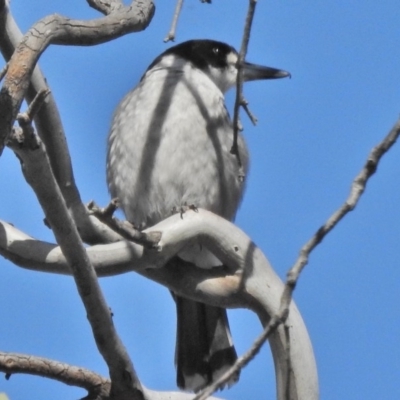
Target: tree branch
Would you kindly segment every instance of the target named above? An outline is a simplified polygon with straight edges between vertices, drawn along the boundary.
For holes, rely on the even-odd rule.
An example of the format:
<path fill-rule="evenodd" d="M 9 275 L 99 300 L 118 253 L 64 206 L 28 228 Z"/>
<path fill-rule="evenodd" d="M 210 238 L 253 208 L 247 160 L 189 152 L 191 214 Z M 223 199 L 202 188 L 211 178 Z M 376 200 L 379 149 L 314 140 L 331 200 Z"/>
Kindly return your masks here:
<path fill-rule="evenodd" d="M 175 7 L 173 19 L 170 30 L 165 38 L 164 37 L 164 42 L 173 41 L 175 40 L 176 28 L 183 4 L 183 0 L 177 0 L 176 7 Z"/>
<path fill-rule="evenodd" d="M 123 2 L 120 0 L 86 0 L 89 5 L 89 6 L 104 14 L 104 15 L 108 15 L 115 11 L 124 7 Z"/>
<path fill-rule="evenodd" d="M 355 207 L 366 186 L 368 180 L 376 170 L 379 162 L 382 157 L 396 141 L 400 134 L 400 119 L 394 126 L 385 139 L 372 150 L 362 170 L 354 180 L 350 194 L 344 205 L 335 212 L 302 249 L 298 259 L 288 274 L 288 279 L 284 289 L 267 262 L 247 237 L 230 223 L 203 210 L 185 212 L 183 220 L 179 215 L 173 216 L 150 229 L 160 231 L 162 238 L 157 251 L 146 251 L 140 246 L 125 242 L 91 247 L 87 250 L 99 276 L 106 276 L 135 269 L 141 274 L 162 284 L 184 296 L 213 305 L 228 307 L 246 307 L 256 311 L 266 328 L 249 353 L 239 359 L 238 366 L 242 368 L 254 355 L 269 336 L 276 366 L 278 386 L 278 398 L 284 399 L 286 395 L 279 397 L 279 393 L 286 393 L 287 377 L 287 359 L 282 360 L 282 353 L 278 350 L 286 343 L 285 332 L 279 334 L 281 326 L 274 335 L 274 329 L 285 320 L 290 328 L 290 350 L 291 364 L 290 387 L 291 395 L 300 388 L 293 389 L 293 385 L 301 385 L 299 377 L 309 374 L 305 390 L 306 396 L 301 398 L 317 398 L 318 389 L 316 381 L 316 373 L 311 346 L 308 339 L 302 338 L 299 346 L 298 332 L 307 332 L 292 301 L 292 294 L 300 273 L 306 264 L 310 253 L 344 216 Z M 51 244 L 35 241 L 4 222 L 0 234 L 0 252 L 5 256 L 21 266 L 42 271 L 69 274 L 70 272 L 59 248 Z M 211 249 L 230 268 L 218 270 L 200 270 L 185 264 L 176 267 L 154 268 L 162 265 L 182 248 L 186 244 L 190 243 L 198 237 L 200 243 Z M 300 376 L 296 372 L 296 365 L 301 365 Z M 302 353 L 310 355 L 299 362 L 296 357 L 306 357 Z M 221 384 L 217 382 L 214 388 Z"/>
<path fill-rule="evenodd" d="M 386 137 L 376 146 L 371 151 L 364 166 L 353 182 L 350 193 L 343 205 L 329 217 L 327 221 L 301 249 L 298 258 L 287 274 L 287 278 L 281 298 L 281 303 L 279 309 L 276 313 L 272 314 L 272 318 L 266 326 L 263 333 L 257 338 L 252 347 L 244 356 L 239 358 L 233 367 L 211 385 L 205 389 L 197 396 L 192 400 L 202 400 L 206 399 L 208 395 L 212 393 L 229 381 L 234 374 L 249 362 L 260 349 L 265 342 L 279 325 L 287 322 L 285 329 L 286 337 L 291 334 L 287 327 L 291 325 L 288 321 L 291 312 L 290 308 L 293 303 L 292 295 L 300 275 L 302 271 L 308 262 L 309 256 L 312 251 L 323 239 L 344 217 L 349 212 L 355 208 L 366 187 L 369 178 L 376 172 L 379 162 L 382 157 L 396 142 L 400 134 L 400 118 L 395 124 Z M 282 389 L 285 393 L 284 398 L 290 399 L 294 392 L 292 386 L 292 375 L 287 372 Z M 291 346 L 291 340 L 289 336 L 289 341 L 286 341 L 287 346 Z M 292 364 L 292 359 L 290 358 L 290 368 Z"/>
<path fill-rule="evenodd" d="M 36 137 L 36 146 L 28 145 L 17 137 L 15 142 L 9 143 L 20 159 L 23 173 L 27 182 L 33 189 L 43 209 L 69 267 L 73 274 L 79 293 L 84 304 L 97 346 L 109 368 L 112 383 L 111 394 L 123 400 L 128 399 L 144 399 L 142 388 L 131 361 L 114 327 L 107 303 L 104 298 L 97 280 L 96 274 L 91 264 L 76 227 L 69 214 L 63 198 L 53 174 L 42 142 Z"/>
<path fill-rule="evenodd" d="M 108 395 L 110 390 L 110 380 L 99 375 L 89 370 L 53 360 L 41 357 L 23 354 L 0 352 L 0 371 L 6 373 L 7 380 L 12 374 L 19 373 L 34 375 L 43 377 L 58 381 L 71 386 L 81 387 L 89 392 L 89 395 L 98 397 Z"/>
<path fill-rule="evenodd" d="M 174 215 L 146 231 L 161 231 L 161 239 L 157 250 L 149 250 L 127 241 L 104 245 L 92 246 L 86 250 L 99 277 L 133 270 L 165 286 L 182 296 L 212 305 L 229 308 L 249 308 L 257 313 L 264 326 L 270 321 L 270 317 L 278 311 L 283 290 L 283 284 L 262 253 L 246 235 L 230 222 L 207 211 L 200 209 L 196 212 L 189 210 L 182 216 Z M 0 253 L 22 267 L 49 272 L 69 274 L 70 272 L 61 251 L 57 246 L 42 242 L 35 241 L 8 224 L 2 223 L 0 231 Z M 318 399 L 317 373 L 311 344 L 304 324 L 296 306 L 292 302 L 288 322 L 290 329 L 291 385 L 292 393 L 296 393 L 299 399 Z M 196 243 L 209 248 L 227 267 L 208 270 L 197 268 L 186 262 L 165 264 L 186 245 Z M 284 329 L 281 325 L 271 334 L 270 343 L 275 365 L 278 399 L 284 399 L 287 368 L 286 337 Z"/>
<path fill-rule="evenodd" d="M 340 208 L 331 215 L 324 225 L 320 227 L 309 241 L 302 247 L 298 258 L 295 263 L 289 271 L 287 276 L 288 282 L 294 288 L 301 272 L 308 263 L 309 256 L 312 251 L 324 238 L 348 213 L 354 209 L 365 190 L 368 180 L 376 171 L 379 163 L 382 157 L 396 142 L 400 134 L 400 118 L 392 128 L 385 138 L 376 146 L 372 149 L 362 169 L 353 181 L 349 196 Z"/>
<path fill-rule="evenodd" d="M 41 138 L 45 144 L 53 172 L 61 190 L 64 198 L 82 237 L 88 243 L 107 243 L 119 240 L 121 238 L 104 225 L 99 223 L 97 219 L 89 216 L 86 208 L 83 204 L 74 178 L 69 152 L 60 115 L 51 91 L 45 102 L 35 116 L 35 125 Z M 23 37 L 8 8 L 3 2 L 0 6 L 0 49 L 5 59 L 9 61 Z M 25 97 L 28 103 L 34 99 L 38 92 L 50 89 L 40 69 L 37 65 L 33 71 Z"/>
<path fill-rule="evenodd" d="M 20 373 L 34 375 L 55 380 L 68 385 L 73 386 L 80 387 L 88 391 L 88 396 L 84 398 L 87 400 L 110 400 L 110 392 L 111 384 L 110 380 L 94 372 L 84 368 L 74 366 L 64 363 L 46 358 L 29 355 L 12 353 L 0 352 L 0 371 L 5 373 L 8 380 L 12 374 Z M 145 398 L 149 400 L 191 400 L 194 396 L 188 393 L 174 392 L 167 392 L 153 391 L 144 387 Z M 211 396 L 209 400 L 223 400 Z"/>
<path fill-rule="evenodd" d="M 151 232 L 148 234 L 135 228 L 128 220 L 120 220 L 113 216 L 114 213 L 118 207 L 118 199 L 112 199 L 108 205 L 104 208 L 98 207 L 93 200 L 88 205 L 89 211 L 104 224 L 105 224 L 111 229 L 123 238 L 146 247 L 157 247 L 161 235 L 157 232 Z"/>
<path fill-rule="evenodd" d="M 72 221 L 68 221 L 68 215 L 65 209 L 59 207 L 59 204 L 63 205 L 62 200 L 57 192 L 58 188 L 53 177 L 54 185 L 52 183 L 52 193 L 46 193 L 41 187 L 40 183 L 35 180 L 33 171 L 36 172 L 43 172 L 38 170 L 37 165 L 41 163 L 37 161 L 38 155 L 26 157 L 22 153 L 33 151 L 41 153 L 39 157 L 42 161 L 47 159 L 42 145 L 40 141 L 38 141 L 38 145 L 36 149 L 28 148 L 29 149 L 14 148 L 23 161 L 23 167 L 27 181 L 34 187 L 40 201 L 48 219 L 55 233 L 57 240 L 60 244 L 62 250 L 69 264 L 74 272 L 74 276 L 76 281 L 89 316 L 96 339 L 101 339 L 102 332 L 96 328 L 96 318 L 102 319 L 106 324 L 106 328 L 109 329 L 109 321 L 105 318 L 104 308 L 99 314 L 91 313 L 91 308 L 93 308 L 93 303 L 89 300 L 85 300 L 85 296 L 88 292 L 88 286 L 91 286 L 90 293 L 94 290 L 96 293 L 96 282 L 90 269 L 90 265 L 83 250 L 81 254 L 74 254 L 70 251 L 68 251 L 68 247 L 72 244 L 76 246 L 81 250 L 83 249 L 76 232 L 74 232 L 74 228 Z M 20 46 L 20 51 L 24 58 L 28 59 L 28 65 L 32 67 L 32 69 L 40 54 L 50 43 L 66 44 L 62 35 L 60 36 L 56 36 L 54 41 L 46 38 L 46 34 L 53 29 L 69 30 L 73 33 L 75 26 L 72 26 L 74 21 L 64 21 L 61 17 L 55 16 L 46 21 L 46 18 L 38 23 L 31 31 L 35 34 L 41 33 L 43 41 L 39 43 L 35 43 L 29 35 L 23 39 L 29 44 L 25 48 Z M 26 78 L 18 69 L 18 63 L 13 63 L 14 56 L 11 60 L 10 65 L 3 88 L 4 90 L 0 94 L 0 105 L 1 107 L 2 93 L 7 101 L 7 95 L 10 95 L 10 88 L 15 90 L 16 93 L 24 88 L 24 79 Z M 114 395 L 118 395 L 123 394 L 126 389 L 126 384 L 121 377 L 119 366 L 114 363 L 106 349 L 100 345 L 98 340 L 96 340 L 102 353 L 110 367 L 110 374 L 112 378 Z M 226 282 L 222 285 L 221 292 L 214 301 L 218 303 L 223 302 L 227 294 L 233 294 L 232 289 L 229 285 L 236 287 L 240 284 L 241 279 L 238 279 L 238 276 L 229 276 L 228 271 L 212 271 L 212 280 L 216 279 L 217 281 L 226 280 L 227 276 L 232 279 L 228 280 L 228 286 L 226 286 Z M 139 382 L 135 379 L 133 365 L 131 369 L 128 364 L 128 369 L 130 369 L 131 374 L 130 378 L 134 380 L 134 386 L 138 385 L 130 395 L 134 397 L 136 393 L 140 397 L 144 394 Z M 261 300 L 257 301 L 254 301 L 253 307 L 260 313 L 262 319 L 269 319 L 269 314 L 261 305 L 260 307 Z M 67 223 L 64 228 L 72 229 L 72 242 L 70 232 L 66 236 L 62 228 L 62 224 L 59 224 L 59 219 Z M 93 296 L 97 301 L 103 301 L 105 306 L 105 301 L 101 298 L 101 292 L 99 291 Z M 82 263 L 86 265 L 87 271 L 84 268 L 83 275 L 76 266 Z M 44 169 L 46 174 L 37 174 L 36 176 L 44 177 L 47 173 L 51 173 L 50 169 L 46 166 Z M 90 34 L 86 39 L 89 41 L 80 44 L 88 45 L 94 43 L 91 43 Z M 37 45 L 36 50 L 38 54 L 30 54 L 31 48 L 35 49 L 35 45 Z M 217 248 L 220 244 L 210 243 L 205 242 L 212 248 L 214 244 Z M 20 83 L 13 88 L 14 81 L 20 79 Z M 248 299 L 242 299 L 239 300 L 240 305 L 243 301 L 253 303 Z M 282 373 L 279 368 L 277 371 L 278 381 Z M 56 206 L 52 207 L 49 201 L 52 196 L 55 201 L 51 202 Z M 182 269 L 186 270 L 188 266 L 183 264 Z M 173 286 L 177 280 L 175 275 L 174 276 Z M 53 213 L 52 208 L 56 208 L 56 212 Z M 56 21 L 54 18 L 61 18 L 61 20 Z M 250 288 L 248 288 L 247 293 L 251 292 Z M 68 36 L 68 40 L 70 40 L 72 36 Z M 31 162 L 36 159 L 34 165 Z M 66 25 L 60 27 L 64 22 Z M 281 341 L 281 337 L 279 337 L 278 341 Z M 29 62 L 33 60 L 32 65 Z M 10 80 L 11 84 L 7 86 Z M 83 29 L 81 25 L 79 29 Z M 19 110 L 20 103 L 19 102 L 18 108 Z M 0 134 L 1 132 L 1 124 L 0 126 Z M 199 283 L 196 283 L 196 288 Z M 209 292 L 206 297 L 209 297 Z M 306 341 L 309 339 L 306 336 Z M 42 22 L 43 26 L 39 24 Z M 47 30 L 46 31 L 43 27 L 44 26 Z M 238 274 L 244 273 L 243 271 Z M 176 292 L 180 293 L 177 289 Z M 73 34 L 72 37 L 74 39 Z M 279 365 L 278 360 L 277 363 Z"/>
<path fill-rule="evenodd" d="M 257 0 L 249 0 L 249 5 L 244 30 L 241 47 L 237 64 L 238 72 L 236 83 L 236 95 L 234 108 L 233 127 L 233 143 L 231 153 L 236 155 L 241 172 L 239 172 L 240 176 L 244 179 L 244 173 L 242 169 L 242 165 L 237 141 L 238 139 L 238 132 L 241 128 L 239 113 L 240 106 L 244 106 L 246 111 L 253 123 L 257 120 L 255 118 L 248 108 L 248 104 L 245 100 L 243 94 L 243 65 L 247 52 L 248 45 L 250 38 L 250 34 Z"/>
<path fill-rule="evenodd" d="M 89 21 L 73 20 L 56 14 L 48 16 L 37 22 L 24 36 L 10 60 L 9 66 L 0 95 L 0 151 L 2 151 L 6 139 L 9 134 L 29 84 L 31 75 L 40 56 L 47 47 L 52 44 L 88 46 L 102 43 L 131 32 L 141 31 L 148 26 L 154 13 L 154 6 L 151 0 L 136 0 L 129 6 L 119 9 L 105 17 Z M 5 7 L 4 3 L 0 7 L 1 11 Z"/>

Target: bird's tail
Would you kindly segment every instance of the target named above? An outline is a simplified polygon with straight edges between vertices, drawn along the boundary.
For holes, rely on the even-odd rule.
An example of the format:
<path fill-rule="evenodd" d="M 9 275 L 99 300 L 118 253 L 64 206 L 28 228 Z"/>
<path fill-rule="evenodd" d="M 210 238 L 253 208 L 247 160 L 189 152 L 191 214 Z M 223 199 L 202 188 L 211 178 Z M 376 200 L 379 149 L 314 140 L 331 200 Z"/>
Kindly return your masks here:
<path fill-rule="evenodd" d="M 197 392 L 222 375 L 227 369 L 233 365 L 237 358 L 237 355 L 232 340 L 230 332 L 229 325 L 225 309 L 207 305 L 174 295 L 177 308 L 177 338 L 175 359 L 177 370 L 177 384 L 181 389 L 190 390 Z M 227 385 L 235 384 L 239 377 L 238 373 Z"/>

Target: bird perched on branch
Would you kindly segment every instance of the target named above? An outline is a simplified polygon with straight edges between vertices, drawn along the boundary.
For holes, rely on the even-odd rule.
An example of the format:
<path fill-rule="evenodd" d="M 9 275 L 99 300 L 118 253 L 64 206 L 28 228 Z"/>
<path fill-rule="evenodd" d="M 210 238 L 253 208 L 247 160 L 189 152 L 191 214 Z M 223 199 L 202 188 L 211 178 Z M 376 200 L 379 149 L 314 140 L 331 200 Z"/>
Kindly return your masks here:
<path fill-rule="evenodd" d="M 171 215 L 172 211 L 185 205 L 192 205 L 209 210 L 229 220 L 233 220 L 242 197 L 244 186 L 237 157 L 230 152 L 233 141 L 232 123 L 225 105 L 224 93 L 236 84 L 238 69 L 238 53 L 234 48 L 224 43 L 211 40 L 191 40 L 168 49 L 152 62 L 136 87 L 128 93 L 116 109 L 108 141 L 107 174 L 108 184 L 112 196 L 118 198 L 127 219 L 140 229 L 151 226 Z M 179 387 L 188 390 L 198 391 L 227 370 L 237 358 L 231 337 L 225 309 L 203 304 L 174 295 L 177 308 L 177 338 L 176 349 L 177 383 Z M 201 268 L 220 265 L 219 260 L 204 248 L 192 245 L 177 255 Z M 245 63 L 242 68 L 244 81 L 280 78 L 288 76 L 286 71 Z M 238 149 L 243 169 L 246 174 L 248 163 L 248 153 L 243 137 L 239 134 Z"/>

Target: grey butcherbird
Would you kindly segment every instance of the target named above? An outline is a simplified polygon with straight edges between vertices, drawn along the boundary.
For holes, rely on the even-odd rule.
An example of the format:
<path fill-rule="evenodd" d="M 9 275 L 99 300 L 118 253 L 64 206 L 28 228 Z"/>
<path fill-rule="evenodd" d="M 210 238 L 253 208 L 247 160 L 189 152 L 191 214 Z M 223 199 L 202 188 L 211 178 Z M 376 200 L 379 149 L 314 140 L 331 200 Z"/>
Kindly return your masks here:
<path fill-rule="evenodd" d="M 211 40 L 190 40 L 168 49 L 153 61 L 136 87 L 128 93 L 116 109 L 108 141 L 107 174 L 109 188 L 113 197 L 117 197 L 128 220 L 141 229 L 155 224 L 169 216 L 173 209 L 186 204 L 209 210 L 229 220 L 233 220 L 241 200 L 245 184 L 239 176 L 239 167 L 236 157 L 230 152 L 233 137 L 231 120 L 225 105 L 224 93 L 236 84 L 238 53 L 234 48 L 224 43 Z M 177 308 L 177 338 L 176 349 L 177 383 L 180 388 L 198 391 L 220 375 L 235 362 L 237 356 L 232 341 L 225 309 L 203 304 L 174 295 Z M 178 256 L 204 269 L 222 264 L 217 258 L 199 245 L 193 245 L 184 249 Z M 281 78 L 289 76 L 287 72 L 277 69 L 245 63 L 243 67 L 244 81 Z M 238 145 L 245 175 L 248 167 L 248 153 L 243 137 L 239 134 Z"/>

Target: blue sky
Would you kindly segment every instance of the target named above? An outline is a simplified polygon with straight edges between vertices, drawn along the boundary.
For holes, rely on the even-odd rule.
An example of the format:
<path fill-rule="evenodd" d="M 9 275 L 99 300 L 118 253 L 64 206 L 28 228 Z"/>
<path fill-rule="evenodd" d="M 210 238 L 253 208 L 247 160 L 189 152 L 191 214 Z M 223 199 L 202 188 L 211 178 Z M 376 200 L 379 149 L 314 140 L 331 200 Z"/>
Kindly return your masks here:
<path fill-rule="evenodd" d="M 251 167 L 246 194 L 236 222 L 260 246 L 282 279 L 295 260 L 301 246 L 347 197 L 351 182 L 361 168 L 371 148 L 383 138 L 400 114 L 400 8 L 396 0 L 300 2 L 258 2 L 248 56 L 248 61 L 286 69 L 292 73 L 292 79 L 246 84 L 245 95 L 260 122 L 253 128 L 243 115 L 246 136 L 251 154 Z M 384 158 L 357 208 L 329 235 L 312 255 L 296 289 L 295 298 L 309 330 L 317 359 L 322 399 L 400 399 L 400 347 L 398 343 L 400 335 L 400 149 L 398 143 Z M 150 62 L 168 46 L 162 41 L 169 29 L 175 1 L 158 1 L 156 15 L 146 31 L 92 48 L 50 47 L 39 61 L 60 108 L 73 161 L 74 170 L 83 200 L 106 204 L 109 199 L 105 182 L 105 160 L 106 138 L 113 110 L 125 93 L 135 85 Z M 89 368 L 106 375 L 107 369 L 96 349 L 84 311 L 71 278 L 24 271 L 0 258 L 1 350 L 33 354 Z M 176 388 L 173 358 L 175 335 L 174 304 L 167 290 L 133 273 L 101 280 L 107 300 L 114 313 L 114 321 L 144 384 L 152 389 L 169 390 Z M 240 47 L 247 2 L 236 0 L 216 0 L 210 5 L 194 0 L 186 0 L 177 31 L 177 42 L 194 38 L 214 38 Z M 17 160 L 7 149 L 0 161 L 0 217 L 37 238 L 53 241 L 52 234 L 42 223 L 43 215 L 32 192 L 23 180 Z M 275 395 L 273 366 L 267 345 L 250 366 L 243 371 L 239 384 L 219 396 L 231 399 L 272 399 Z M 46 14 L 57 13 L 80 19 L 94 18 L 99 15 L 82 1 L 13 1 L 10 6 L 23 32 Z M 84 396 L 84 391 L 39 378 L 15 375 L 8 381 L 0 378 L 0 392 L 5 391 L 12 400 L 39 398 L 75 399 Z M 244 352 L 261 329 L 256 317 L 246 310 L 229 311 L 233 334 L 239 353 Z M 228 106 L 232 110 L 233 91 L 228 96 Z"/>

